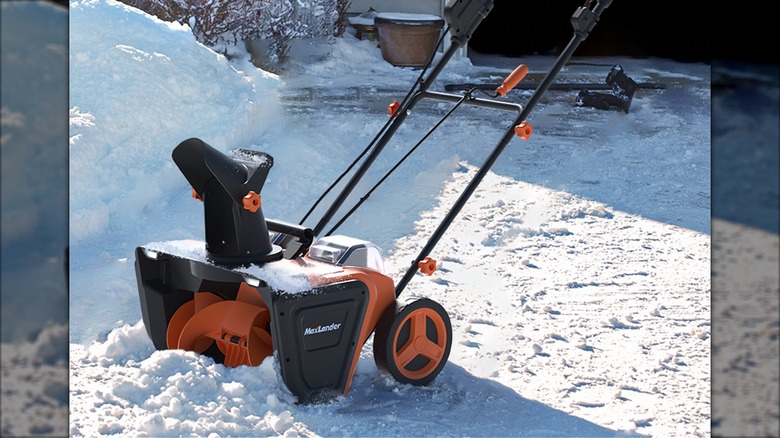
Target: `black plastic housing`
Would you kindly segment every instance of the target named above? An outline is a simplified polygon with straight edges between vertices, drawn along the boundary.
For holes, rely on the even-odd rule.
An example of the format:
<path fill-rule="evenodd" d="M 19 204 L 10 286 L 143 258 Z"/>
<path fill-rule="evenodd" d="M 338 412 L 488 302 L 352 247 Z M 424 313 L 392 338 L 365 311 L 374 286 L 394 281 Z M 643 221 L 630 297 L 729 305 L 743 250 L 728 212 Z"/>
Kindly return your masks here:
<path fill-rule="evenodd" d="M 344 393 L 350 380 L 356 349 L 361 347 L 359 338 L 370 296 L 367 286 L 359 280 L 349 280 L 315 287 L 305 292 L 291 293 L 273 289 L 261 280 L 253 287 L 270 311 L 270 331 L 274 350 L 278 353 L 281 373 L 284 382 L 300 403 L 308 403 L 326 401 Z M 235 300 L 240 286 L 246 281 L 245 275 L 226 267 L 156 251 L 147 255 L 147 250 L 139 246 L 136 250 L 135 266 L 139 290 L 142 318 L 148 334 L 157 350 L 168 349 L 166 338 L 167 328 L 172 316 L 181 305 L 192 299 L 196 292 L 207 291 L 229 300 Z M 222 358 L 215 347 L 203 353 L 219 362 Z"/>
<path fill-rule="evenodd" d="M 181 142 L 174 150 L 172 154 L 173 159 L 204 205 L 206 249 L 213 260 L 220 263 L 235 264 L 264 263 L 282 258 L 282 249 L 271 243 L 265 218 L 260 205 L 254 212 L 244 207 L 243 198 L 251 193 L 260 194 L 269 171 L 273 164 L 273 158 L 266 153 L 244 149 L 236 149 L 227 156 L 196 137 Z"/>
<path fill-rule="evenodd" d="M 325 401 L 344 393 L 351 375 L 356 348 L 360 348 L 359 337 L 369 297 L 366 285 L 357 279 L 329 285 L 301 294 L 284 294 L 274 295 L 272 326 L 272 333 L 280 364 L 282 376 L 290 391 L 298 396 L 299 402 L 308 403 Z"/>

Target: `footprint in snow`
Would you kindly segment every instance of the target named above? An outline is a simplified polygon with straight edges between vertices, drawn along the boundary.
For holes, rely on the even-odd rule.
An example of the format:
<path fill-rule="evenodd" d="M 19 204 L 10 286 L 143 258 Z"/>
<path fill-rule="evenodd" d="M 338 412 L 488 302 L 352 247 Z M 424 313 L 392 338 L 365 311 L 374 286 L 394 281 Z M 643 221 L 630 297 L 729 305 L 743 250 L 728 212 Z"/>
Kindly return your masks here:
<path fill-rule="evenodd" d="M 540 345 L 535 343 L 532 347 L 533 353 L 531 357 L 536 356 L 545 357 L 549 357 L 550 355 L 549 354 L 544 352 L 543 349 Z"/>
<path fill-rule="evenodd" d="M 578 344 L 577 343 L 576 347 L 584 351 L 590 352 L 594 352 L 595 351 L 594 347 L 590 346 L 583 342 Z"/>
<path fill-rule="evenodd" d="M 582 401 L 578 402 L 574 402 L 573 405 L 574 405 L 587 408 L 600 408 L 605 406 L 605 403 L 597 402 L 593 402 Z"/>
<path fill-rule="evenodd" d="M 525 266 L 526 267 L 535 269 L 539 269 L 539 267 L 531 262 L 530 260 L 526 259 L 525 259 L 521 261 L 521 265 Z"/>
<path fill-rule="evenodd" d="M 620 321 L 615 317 L 611 317 L 608 321 L 608 324 L 603 325 L 603 327 L 607 327 L 617 329 L 635 329 L 639 328 L 638 326 L 634 325 L 628 325 Z"/>
<path fill-rule="evenodd" d="M 547 338 L 552 339 L 557 341 L 568 342 L 568 341 L 564 336 L 554 333 L 549 335 L 548 334 Z"/>
<path fill-rule="evenodd" d="M 471 341 L 465 341 L 461 342 L 461 344 L 467 347 L 480 349 L 479 348 L 482 346 L 479 343 Z"/>

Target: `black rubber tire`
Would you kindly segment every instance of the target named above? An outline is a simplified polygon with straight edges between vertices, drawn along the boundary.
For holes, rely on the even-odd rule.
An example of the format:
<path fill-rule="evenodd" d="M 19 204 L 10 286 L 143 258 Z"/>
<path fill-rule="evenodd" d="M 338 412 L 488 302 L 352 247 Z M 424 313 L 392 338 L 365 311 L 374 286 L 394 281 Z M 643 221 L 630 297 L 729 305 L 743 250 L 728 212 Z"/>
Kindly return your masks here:
<path fill-rule="evenodd" d="M 444 308 L 436 302 L 427 298 L 422 298 L 403 306 L 392 306 L 382 315 L 375 331 L 373 348 L 375 363 L 379 369 L 389 373 L 398 382 L 420 386 L 428 384 L 436 378 L 446 363 L 452 346 L 452 329 L 449 317 Z M 412 318 L 419 318 L 420 322 L 424 316 L 425 329 L 413 325 Z M 424 351 L 418 351 L 416 346 L 412 346 L 417 340 L 417 345 L 423 345 Z M 411 339 L 413 330 L 417 332 L 415 339 Z M 434 354 L 425 355 L 432 350 Z M 399 363 L 404 359 L 409 359 L 403 363 Z"/>

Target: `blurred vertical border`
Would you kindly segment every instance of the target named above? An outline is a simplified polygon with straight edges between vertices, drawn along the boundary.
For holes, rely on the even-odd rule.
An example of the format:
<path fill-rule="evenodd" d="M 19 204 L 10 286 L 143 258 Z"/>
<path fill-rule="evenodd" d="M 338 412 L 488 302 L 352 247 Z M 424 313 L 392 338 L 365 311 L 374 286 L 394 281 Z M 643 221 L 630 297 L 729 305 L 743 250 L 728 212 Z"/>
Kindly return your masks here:
<path fill-rule="evenodd" d="M 742 4 L 724 10 L 712 5 L 709 11 L 713 49 L 712 70 L 712 413 L 712 437 L 780 437 L 780 263 L 779 229 L 780 175 L 780 56 L 776 50 L 767 49 L 768 41 L 774 41 L 775 17 L 765 6 Z"/>
<path fill-rule="evenodd" d="M 0 378 L 1 436 L 68 436 L 68 318 L 67 257 L 68 233 L 68 2 L 1 0 L 0 7 L 1 106 L 0 141 L 2 154 L 0 158 L 0 205 L 2 244 L 0 248 L 0 309 L 2 313 L 0 324 L 2 371 Z"/>
<path fill-rule="evenodd" d="M 780 68 L 776 60 L 755 58 L 739 59 L 713 59 L 712 69 L 712 361 L 712 435 L 718 437 L 780 437 L 780 277 L 779 192 L 780 118 Z"/>
<path fill-rule="evenodd" d="M 732 5 L 726 11 L 713 5 L 702 6 L 686 18 L 679 19 L 675 22 L 700 27 L 702 22 L 710 24 L 705 34 L 711 37 L 712 57 L 712 170 L 713 186 L 712 195 L 713 337 L 712 342 L 713 436 L 780 436 L 780 419 L 777 414 L 780 365 L 778 358 L 778 273 L 777 250 L 778 222 L 778 128 L 780 124 L 777 115 L 780 78 L 778 56 L 772 45 L 775 15 L 765 6 Z M 45 388 L 47 397 L 59 402 L 48 424 L 30 423 L 11 430 L 3 419 L 2 436 L 67 435 L 67 393 L 63 399 L 62 388 L 67 389 L 67 362 L 58 360 L 62 350 L 48 344 L 68 339 L 54 335 L 42 340 L 40 335 L 50 321 L 58 322 L 63 309 L 53 308 L 52 319 L 33 321 L 27 333 L 13 333 L 3 345 L 37 347 L 44 364 L 63 369 L 60 388 L 54 382 Z M 29 104 L 53 105 L 61 109 L 61 118 L 51 122 L 65 127 L 55 143 L 67 151 L 67 96 L 53 95 L 45 102 L 33 102 Z M 18 84 L 8 83 L 6 56 L 9 52 L 7 26 L 3 25 L 2 40 L 3 72 L 2 77 L 2 106 L 9 102 L 5 92 L 16 88 Z M 662 27 L 661 19 L 676 10 L 672 2 L 651 2 L 652 9 L 641 17 Z M 67 59 L 55 58 L 49 58 L 47 74 L 62 80 L 67 90 Z M 36 175 L 35 162 L 17 161 L 3 144 L 1 161 L 6 166 L 26 166 L 31 175 Z M 3 416 L 13 394 L 6 392 L 9 376 L 5 365 L 1 379 Z M 10 108 L 4 111 L 3 138 L 11 132 L 10 125 L 20 120 Z M 3 314 L 10 313 L 25 302 L 2 299 Z M 26 1 L 2 0 L 3 22 L 15 19 L 5 4 Z M 65 22 L 60 44 L 67 48 L 67 13 L 60 18 Z M 7 260 L 16 254 L 4 246 L 0 258 Z M 47 2 L 66 10 L 67 0 Z M 41 31 L 37 26 L 27 29 L 29 38 Z M 67 290 L 64 286 L 62 301 L 67 302 Z M 66 157 L 61 168 L 68 169 Z M 43 46 L 40 54 L 45 55 L 47 48 Z M 67 231 L 61 239 L 67 243 Z M 3 210 L 14 208 L 3 204 Z M 680 41 L 681 48 L 690 46 Z"/>

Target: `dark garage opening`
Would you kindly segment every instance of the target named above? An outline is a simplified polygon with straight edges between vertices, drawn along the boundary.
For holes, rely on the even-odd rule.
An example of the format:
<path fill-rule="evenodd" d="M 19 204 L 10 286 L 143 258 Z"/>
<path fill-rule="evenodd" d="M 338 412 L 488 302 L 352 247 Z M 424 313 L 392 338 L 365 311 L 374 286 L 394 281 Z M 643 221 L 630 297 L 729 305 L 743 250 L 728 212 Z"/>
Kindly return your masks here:
<path fill-rule="evenodd" d="M 600 21 L 591 34 L 577 50 L 576 56 L 626 56 L 642 58 L 652 57 L 667 58 L 685 62 L 708 62 L 712 59 L 710 29 L 710 13 L 715 11 L 713 3 L 700 0 L 664 1 L 615 0 L 603 14 Z M 535 54 L 552 55 L 559 53 L 572 37 L 573 33 L 569 18 L 577 7 L 584 5 L 582 0 L 564 0 L 531 2 L 514 0 L 495 0 L 494 8 L 474 34 L 470 42 L 470 50 L 485 54 L 497 54 L 512 57 L 526 56 Z"/>

